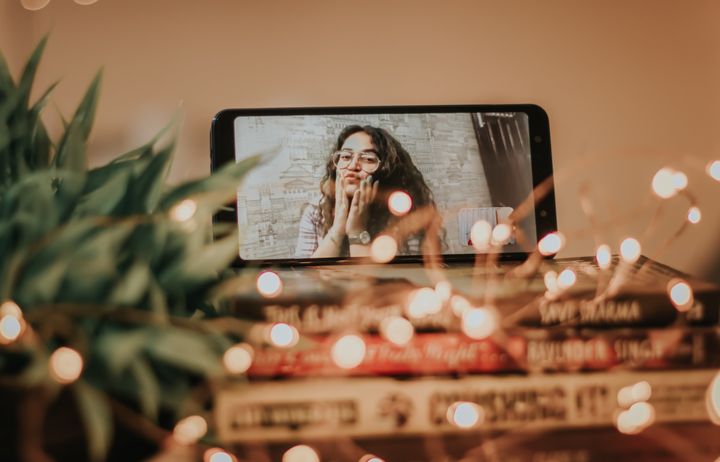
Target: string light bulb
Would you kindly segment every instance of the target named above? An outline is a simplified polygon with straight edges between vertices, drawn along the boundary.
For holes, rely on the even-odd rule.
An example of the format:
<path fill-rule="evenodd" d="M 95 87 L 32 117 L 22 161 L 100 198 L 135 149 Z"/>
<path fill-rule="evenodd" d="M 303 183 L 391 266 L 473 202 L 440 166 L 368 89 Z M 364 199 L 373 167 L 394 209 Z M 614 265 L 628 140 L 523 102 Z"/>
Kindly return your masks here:
<path fill-rule="evenodd" d="M 453 295 L 450 300 L 450 306 L 453 312 L 456 316 L 461 317 L 468 310 L 473 308 L 472 304 L 464 297 L 460 295 Z"/>
<path fill-rule="evenodd" d="M 408 316 L 415 318 L 421 318 L 431 314 L 438 313 L 442 308 L 443 302 L 439 295 L 432 288 L 424 287 L 410 293 L 407 309 Z"/>
<path fill-rule="evenodd" d="M 173 438 L 179 443 L 185 445 L 191 445 L 196 443 L 207 433 L 208 425 L 205 419 L 198 415 L 192 415 L 180 420 L 175 426 L 173 430 Z"/>
<path fill-rule="evenodd" d="M 372 454 L 366 454 L 361 457 L 358 462 L 385 462 L 385 460 L 379 457 Z"/>
<path fill-rule="evenodd" d="M 696 224 L 700 222 L 702 217 L 702 214 L 698 206 L 693 206 L 689 208 L 688 213 L 687 220 L 692 224 Z"/>
<path fill-rule="evenodd" d="M 640 258 L 641 254 L 641 247 L 640 243 L 635 238 L 630 237 L 623 240 L 620 245 L 620 254 L 624 261 L 628 263 L 635 263 Z"/>
<path fill-rule="evenodd" d="M 605 270 L 611 267 L 612 261 L 611 249 L 607 244 L 603 244 L 597 247 L 596 254 L 596 260 L 600 269 Z"/>
<path fill-rule="evenodd" d="M 495 333 L 499 326 L 499 317 L 495 309 L 484 307 L 479 308 L 472 308 L 464 312 L 462 316 L 462 330 L 464 334 L 473 339 L 483 339 L 488 337 Z"/>
<path fill-rule="evenodd" d="M 299 332 L 295 327 L 285 323 L 274 323 L 269 330 L 269 341 L 273 346 L 281 348 L 290 348 L 296 345 L 299 340 Z"/>
<path fill-rule="evenodd" d="M 398 249 L 397 241 L 391 236 L 387 235 L 382 235 L 373 240 L 370 251 L 372 260 L 377 263 L 388 263 L 396 256 Z"/>
<path fill-rule="evenodd" d="M 285 452 L 282 457 L 282 462 L 320 462 L 319 456 L 315 450 L 311 447 L 306 445 L 296 445 Z"/>
<path fill-rule="evenodd" d="M 366 350 L 366 345 L 364 341 L 360 336 L 353 334 L 349 334 L 342 337 L 334 343 L 331 349 L 331 357 L 336 365 L 345 369 L 352 369 L 360 365 L 365 358 Z"/>
<path fill-rule="evenodd" d="M 509 242 L 512 235 L 512 230 L 511 226 L 505 223 L 500 223 L 493 228 L 492 233 L 492 243 L 497 246 L 502 246 Z"/>
<path fill-rule="evenodd" d="M 182 223 L 188 222 L 193 218 L 197 211 L 198 207 L 197 203 L 191 199 L 185 199 L 180 202 L 171 208 L 170 213 L 170 217 L 175 221 Z"/>
<path fill-rule="evenodd" d="M 678 278 L 674 278 L 668 282 L 667 289 L 671 301 L 678 311 L 684 312 L 689 310 L 694 303 L 694 299 L 693 290 L 687 282 Z"/>
<path fill-rule="evenodd" d="M 672 183 L 674 188 L 676 192 L 684 190 L 688 184 L 688 177 L 684 172 L 680 171 L 674 171 L 672 175 Z"/>
<path fill-rule="evenodd" d="M 21 5 L 26 9 L 32 11 L 36 11 L 40 10 L 44 8 L 49 4 L 50 0 L 20 0 Z"/>
<path fill-rule="evenodd" d="M 211 448 L 206 450 L 203 456 L 203 462 L 237 462 L 237 459 L 231 454 L 227 452 L 220 448 Z"/>
<path fill-rule="evenodd" d="M 706 168 L 706 172 L 707 172 L 709 176 L 715 180 L 720 182 L 720 160 L 714 160 L 709 163 Z"/>
<path fill-rule="evenodd" d="M 396 216 L 402 216 L 406 214 L 411 210 L 413 202 L 411 196 L 407 192 L 403 191 L 393 191 L 388 198 L 388 207 L 391 213 Z"/>
<path fill-rule="evenodd" d="M 273 298 L 279 295 L 283 289 L 283 284 L 279 275 L 273 271 L 268 270 L 260 273 L 257 278 L 256 285 L 258 292 L 263 296 L 267 298 Z"/>
<path fill-rule="evenodd" d="M 720 372 L 717 373 L 709 385 L 706 394 L 706 408 L 711 421 L 716 425 L 720 425 Z"/>
<path fill-rule="evenodd" d="M 384 319 L 383 320 L 380 325 L 380 330 L 381 334 L 385 339 L 394 344 L 400 346 L 408 344 L 413 337 L 415 332 L 413 325 L 406 319 L 400 316 L 391 316 Z"/>
<path fill-rule="evenodd" d="M 668 167 L 664 167 L 657 171 L 652 180 L 651 186 L 654 193 L 659 197 L 665 199 L 671 198 L 673 196 L 677 193 L 674 178 L 675 171 Z"/>
<path fill-rule="evenodd" d="M 49 359 L 50 372 L 53 378 L 58 382 L 62 384 L 68 384 L 77 380 L 81 375 L 84 365 L 82 357 L 76 350 L 68 347 L 60 347 L 52 353 Z"/>
<path fill-rule="evenodd" d="M 552 232 L 542 238 L 538 243 L 538 250 L 542 256 L 548 256 L 556 254 L 564 247 L 565 243 L 565 238 L 563 234 L 559 232 Z"/>
<path fill-rule="evenodd" d="M 473 247 L 479 252 L 488 251 L 493 229 L 490 223 L 484 220 L 478 220 L 472 225 L 470 232 L 470 237 Z"/>
<path fill-rule="evenodd" d="M 442 301 L 445 302 L 449 300 L 452 294 L 452 286 L 448 281 L 444 280 L 438 282 L 435 286 L 435 291 Z"/>
<path fill-rule="evenodd" d="M 617 397 L 618 405 L 624 408 L 626 408 L 636 403 L 641 402 L 648 401 L 652 394 L 652 386 L 646 381 L 642 381 L 628 386 L 622 387 L 618 392 Z"/>
<path fill-rule="evenodd" d="M 252 363 L 254 355 L 254 350 L 251 345 L 244 343 L 240 343 L 235 345 L 234 345 L 227 349 L 223 356 L 223 363 L 227 371 L 232 374 L 241 374 L 246 372 L 250 367 Z"/>
<path fill-rule="evenodd" d="M 448 409 L 446 417 L 451 424 L 463 429 L 468 429 L 477 425 L 482 419 L 484 414 L 481 407 L 475 403 L 464 401 L 460 401 L 452 404 Z"/>
<path fill-rule="evenodd" d="M 575 284 L 577 280 L 577 276 L 575 272 L 571 269 L 567 268 L 562 271 L 557 277 L 557 286 L 560 290 L 564 290 L 570 288 Z"/>
<path fill-rule="evenodd" d="M 8 344 L 13 342 L 19 338 L 23 329 L 23 321 L 12 314 L 4 315 L 0 318 L 0 344 Z"/>

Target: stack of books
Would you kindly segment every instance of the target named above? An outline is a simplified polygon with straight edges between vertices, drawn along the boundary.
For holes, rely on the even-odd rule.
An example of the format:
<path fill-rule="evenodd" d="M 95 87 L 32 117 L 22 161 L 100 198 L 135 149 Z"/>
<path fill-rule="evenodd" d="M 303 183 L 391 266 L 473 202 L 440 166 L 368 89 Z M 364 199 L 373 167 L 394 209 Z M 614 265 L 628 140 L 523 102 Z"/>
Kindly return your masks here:
<path fill-rule="evenodd" d="M 544 270 L 531 277 L 516 277 L 518 267 L 485 268 L 458 265 L 441 271 L 454 290 L 441 297 L 443 307 L 423 316 L 408 316 L 408 302 L 421 287 L 434 287 L 424 267 L 345 266 L 280 272 L 286 288 L 278 298 L 268 299 L 250 294 L 239 295 L 231 308 L 265 323 L 284 323 L 294 326 L 306 340 L 303 347 L 258 349 L 248 373 L 249 383 L 227 385 L 217 393 L 214 404 L 219 438 L 245 455 L 261 444 L 275 461 L 288 448 L 299 443 L 312 445 L 327 460 L 361 460 L 366 453 L 387 461 L 442 460 L 541 460 L 584 461 L 631 457 L 635 460 L 693 460 L 718 456 L 720 442 L 701 436 L 712 434 L 708 389 L 717 378 L 720 355 L 718 330 L 720 287 L 694 280 L 664 265 L 643 258 L 632 265 L 616 261 L 612 270 L 600 270 L 591 259 L 565 259 L 544 263 Z M 453 295 L 459 295 L 473 306 L 493 306 L 502 324 L 488 337 L 472 338 L 464 333 Z M 352 367 L 337 365 L 330 353 L 336 341 L 349 333 L 363 339 L 365 350 L 362 360 Z M 382 322 L 395 315 L 412 321 L 416 334 L 405 344 L 399 345 L 382 336 Z M 542 274 L 571 268 L 576 280 L 572 286 L 550 295 Z M 671 303 L 666 287 L 680 278 L 693 288 L 693 299 L 684 306 Z"/>

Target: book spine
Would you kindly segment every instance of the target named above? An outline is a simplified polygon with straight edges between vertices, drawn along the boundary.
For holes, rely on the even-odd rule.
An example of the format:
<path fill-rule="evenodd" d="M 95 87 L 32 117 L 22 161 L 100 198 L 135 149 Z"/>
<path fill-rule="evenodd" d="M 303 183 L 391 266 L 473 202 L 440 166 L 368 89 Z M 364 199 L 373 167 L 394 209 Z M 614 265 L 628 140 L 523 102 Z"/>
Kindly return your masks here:
<path fill-rule="evenodd" d="M 656 327 L 667 326 L 677 322 L 700 326 L 717 325 L 720 320 L 720 291 L 702 291 L 696 293 L 694 305 L 686 312 L 678 312 L 665 293 L 650 293 L 622 294 L 612 298 L 596 299 L 593 293 L 585 292 L 555 300 L 548 300 L 542 294 L 530 293 L 495 300 L 495 305 L 502 315 L 511 315 L 521 310 L 522 315 L 513 320 L 513 324 L 525 327 L 550 327 L 554 326 L 573 327 Z M 401 316 L 405 314 L 404 303 L 375 303 L 366 300 L 362 303 L 353 302 L 351 297 L 333 299 L 303 301 L 294 299 L 277 302 L 271 300 L 235 301 L 228 307 L 231 313 L 241 313 L 246 317 L 250 316 L 259 321 L 288 323 L 304 334 L 325 334 L 352 328 L 367 332 L 377 331 L 382 320 L 389 316 Z M 439 313 L 410 320 L 418 331 L 460 331 L 460 321 L 448 306 Z"/>
<path fill-rule="evenodd" d="M 347 370 L 336 365 L 331 356 L 331 347 L 337 336 L 316 336 L 313 347 L 300 350 L 288 350 L 269 348 L 257 350 L 252 365 L 247 373 L 250 378 L 262 378 L 284 376 L 292 377 L 454 374 L 550 371 L 603 370 L 619 367 L 649 369 L 710 366 L 718 363 L 718 337 L 715 331 L 666 329 L 662 330 L 628 330 L 624 332 L 604 331 L 573 335 L 554 335 L 539 331 L 528 331 L 524 334 L 511 334 L 501 339 L 491 338 L 475 340 L 458 333 L 427 333 L 415 335 L 409 344 L 399 347 L 375 335 L 362 335 L 366 348 L 364 360 L 356 367 Z"/>
<path fill-rule="evenodd" d="M 473 402 L 480 407 L 482 419 L 472 430 L 536 430 L 565 429 L 613 425 L 614 414 L 617 409 L 617 395 L 620 388 L 646 380 L 652 387 L 651 403 L 655 411 L 655 422 L 709 422 L 706 407 L 706 391 L 717 370 L 693 370 L 688 371 L 588 373 L 576 374 L 501 377 L 471 376 L 458 379 L 444 378 L 427 378 L 412 380 L 396 380 L 389 378 L 331 378 L 308 380 L 278 381 L 247 385 L 229 385 L 217 391 L 214 409 L 219 437 L 222 442 L 308 440 L 332 437 L 396 437 L 427 434 L 456 434 L 464 431 L 450 423 L 446 417 L 449 407 L 459 401 Z"/>

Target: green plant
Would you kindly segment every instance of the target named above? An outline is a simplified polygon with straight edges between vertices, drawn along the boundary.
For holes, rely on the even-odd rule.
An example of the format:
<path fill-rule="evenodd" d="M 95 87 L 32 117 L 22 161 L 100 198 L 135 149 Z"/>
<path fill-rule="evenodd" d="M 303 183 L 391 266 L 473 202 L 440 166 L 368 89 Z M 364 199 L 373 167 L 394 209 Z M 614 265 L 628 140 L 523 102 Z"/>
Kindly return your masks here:
<path fill-rule="evenodd" d="M 198 409 L 191 393 L 198 383 L 222 375 L 220 357 L 235 339 L 204 320 L 215 313 L 210 301 L 213 288 L 229 277 L 224 271 L 237 252 L 237 236 L 232 233 L 213 242 L 208 238 L 207 223 L 214 212 L 233 195 L 240 178 L 260 160 L 258 156 L 222 170 L 209 177 L 172 187 L 165 183 L 174 145 L 157 142 L 172 125 L 146 144 L 98 168 L 87 169 L 86 148 L 96 109 L 101 76 L 96 76 L 57 142 L 51 140 L 40 116 L 55 84 L 31 105 L 30 92 L 46 39 L 33 52 L 17 83 L 13 81 L 5 61 L 0 54 L 0 299 L 4 346 L 0 347 L 0 379 L 4 384 L 60 389 L 48 366 L 48 359 L 58 347 L 68 346 L 80 353 L 84 365 L 80 379 L 70 385 L 83 415 L 93 460 L 104 458 L 111 438 L 110 397 L 124 399 L 137 405 L 144 416 L 156 422 L 161 411 L 176 419 Z"/>

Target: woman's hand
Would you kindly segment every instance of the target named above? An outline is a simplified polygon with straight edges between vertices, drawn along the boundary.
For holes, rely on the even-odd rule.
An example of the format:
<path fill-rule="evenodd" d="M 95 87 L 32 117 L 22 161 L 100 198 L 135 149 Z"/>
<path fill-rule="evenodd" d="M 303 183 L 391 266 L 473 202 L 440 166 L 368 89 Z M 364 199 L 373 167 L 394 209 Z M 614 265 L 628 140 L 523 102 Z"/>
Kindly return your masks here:
<path fill-rule="evenodd" d="M 345 191 L 345 182 L 339 171 L 336 171 L 335 188 L 335 206 L 333 223 L 331 227 L 328 231 L 328 234 L 339 243 L 344 239 L 346 232 L 346 221 L 347 223 L 350 204 L 349 200 Z"/>
<path fill-rule="evenodd" d="M 368 176 L 365 180 L 362 180 L 354 194 L 347 214 L 346 233 L 349 235 L 356 235 L 367 229 L 368 213 L 370 206 L 373 202 L 377 194 L 379 181 L 372 182 L 372 176 Z"/>

